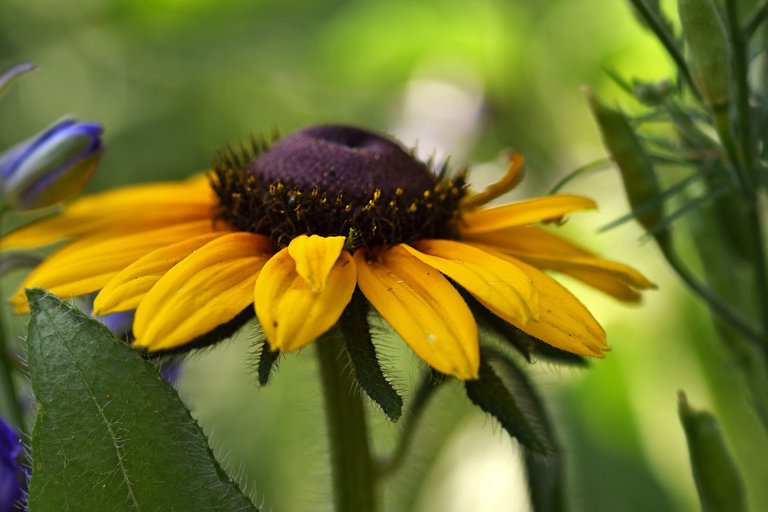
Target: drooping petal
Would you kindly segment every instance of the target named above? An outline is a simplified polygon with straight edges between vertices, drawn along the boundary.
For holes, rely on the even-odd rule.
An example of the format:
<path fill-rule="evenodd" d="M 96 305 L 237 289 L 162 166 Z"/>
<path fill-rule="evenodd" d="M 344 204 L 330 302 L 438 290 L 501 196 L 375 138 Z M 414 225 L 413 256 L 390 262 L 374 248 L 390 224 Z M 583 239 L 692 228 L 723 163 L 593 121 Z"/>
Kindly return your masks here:
<path fill-rule="evenodd" d="M 520 226 L 543 221 L 558 219 L 576 210 L 593 209 L 597 207 L 594 201 L 586 197 L 571 195 L 551 195 L 522 201 L 492 208 L 470 211 L 463 215 L 464 224 L 461 228 L 461 235 L 487 232 L 509 227 Z"/>
<path fill-rule="evenodd" d="M 212 231 L 211 220 L 202 220 L 108 239 L 100 241 L 84 238 L 62 248 L 33 270 L 18 289 L 12 300 L 18 312 L 26 312 L 28 307 L 24 289 L 37 287 L 46 289 L 57 295 L 65 297 L 87 294 L 102 289 L 115 274 L 146 254 L 158 248 Z"/>
<path fill-rule="evenodd" d="M 369 301 L 410 346 L 419 357 L 436 370 L 464 380 L 477 378 L 479 369 L 479 349 L 477 328 L 471 312 L 455 288 L 434 268 L 424 263 L 399 245 L 379 254 L 371 255 L 364 249 L 357 250 L 354 257 L 357 265 L 359 287 Z"/>
<path fill-rule="evenodd" d="M 355 289 L 356 279 L 355 263 L 349 253 L 342 250 L 323 280 L 326 284 L 322 289 L 314 291 L 308 280 L 297 272 L 298 262 L 291 257 L 290 248 L 285 248 L 272 257 L 262 270 L 255 284 L 254 299 L 255 310 L 271 348 L 285 352 L 298 349 L 313 341 L 336 323 L 350 300 Z M 311 256 L 306 253 L 299 252 L 305 256 Z"/>
<path fill-rule="evenodd" d="M 563 237 L 534 226 L 508 228 L 486 233 L 469 234 L 466 239 L 494 247 L 537 267 L 548 270 L 556 270 L 580 280 L 593 287 L 611 295 L 620 300 L 631 302 L 640 300 L 640 295 L 634 288 L 640 289 L 655 288 L 655 284 L 629 265 L 598 257 L 594 253 Z"/>
<path fill-rule="evenodd" d="M 346 238 L 342 236 L 324 237 L 316 235 L 301 235 L 290 241 L 288 252 L 295 262 L 295 270 L 306 282 L 313 292 L 321 292 L 325 287 L 328 276 L 341 254 Z"/>
<path fill-rule="evenodd" d="M 141 302 L 137 310 L 134 325 L 135 345 L 153 351 L 173 348 L 184 344 L 231 320 L 253 302 L 253 286 L 260 270 L 272 254 L 272 244 L 269 238 L 245 232 L 226 234 L 210 242 L 184 259 L 172 268 L 154 285 Z"/>
<path fill-rule="evenodd" d="M 495 251 L 491 248 L 485 247 L 486 250 L 506 259 L 515 264 L 530 276 L 539 294 L 540 302 L 540 316 L 538 320 L 532 320 L 525 324 L 513 321 L 511 323 L 520 329 L 557 348 L 583 356 L 604 357 L 603 351 L 610 349 L 605 340 L 605 332 L 586 307 L 572 294 L 555 280 L 536 268 L 508 255 Z"/>
<path fill-rule="evenodd" d="M 210 218 L 213 194 L 205 179 L 197 178 L 183 182 L 137 185 L 84 197 L 74 202 L 60 214 L 27 225 L 0 238 L 0 250 L 21 249 L 45 246 L 61 240 L 107 229 L 112 233 L 118 232 L 126 233 L 136 229 L 144 229 L 199 219 Z"/>
<path fill-rule="evenodd" d="M 174 244 L 159 248 L 145 255 L 126 267 L 111 278 L 99 293 L 94 301 L 93 314 L 102 315 L 115 312 L 132 310 L 136 309 L 143 298 L 160 278 L 174 266 L 195 251 L 209 242 L 226 234 L 226 231 L 219 231 L 193 237 Z"/>
<path fill-rule="evenodd" d="M 525 324 L 530 318 L 537 318 L 539 313 L 538 295 L 529 276 L 510 262 L 473 246 L 450 240 L 421 240 L 413 243 L 413 247 L 401 245 L 410 253 L 428 265 L 432 266 L 458 283 L 495 314 L 508 321 L 515 320 Z"/>

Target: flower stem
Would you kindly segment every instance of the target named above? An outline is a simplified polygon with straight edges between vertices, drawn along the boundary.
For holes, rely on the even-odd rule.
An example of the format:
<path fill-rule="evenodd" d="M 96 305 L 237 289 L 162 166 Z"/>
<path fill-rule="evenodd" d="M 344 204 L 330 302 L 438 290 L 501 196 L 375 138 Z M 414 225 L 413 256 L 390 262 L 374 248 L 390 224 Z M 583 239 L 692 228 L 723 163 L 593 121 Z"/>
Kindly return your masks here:
<path fill-rule="evenodd" d="M 2 289 L 2 276 L 0 276 L 0 373 L 2 373 L 2 385 L 6 398 L 12 420 L 18 429 L 24 430 L 24 417 L 13 375 L 16 366 L 13 362 L 13 357 L 7 342 L 3 308 L 4 300 L 4 295 Z M 4 213 L 2 205 L 0 205 L 0 237 L 2 236 L 3 230 L 2 222 Z"/>
<path fill-rule="evenodd" d="M 324 395 L 333 470 L 334 494 L 337 512 L 352 512 L 365 511 L 376 512 L 375 477 L 362 398 L 357 392 L 350 371 L 351 363 L 344 347 L 344 341 L 340 332 L 336 328 L 315 342 L 319 363 Z"/>

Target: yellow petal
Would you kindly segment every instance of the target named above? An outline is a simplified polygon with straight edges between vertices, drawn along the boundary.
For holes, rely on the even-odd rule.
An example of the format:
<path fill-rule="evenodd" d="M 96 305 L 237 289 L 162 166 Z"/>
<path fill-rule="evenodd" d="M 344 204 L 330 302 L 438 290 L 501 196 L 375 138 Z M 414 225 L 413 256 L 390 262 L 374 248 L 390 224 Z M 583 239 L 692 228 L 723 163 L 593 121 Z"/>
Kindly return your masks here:
<path fill-rule="evenodd" d="M 133 230 L 210 217 L 214 200 L 213 193 L 205 181 L 199 178 L 185 182 L 137 185 L 85 197 L 74 202 L 61 213 L 25 226 L 2 237 L 0 241 L 0 250 L 23 249 L 44 246 L 62 240 L 105 229 L 115 232 L 127 233 Z"/>
<path fill-rule="evenodd" d="M 572 294 L 555 280 L 536 268 L 510 256 L 485 248 L 487 250 L 515 264 L 528 274 L 539 294 L 540 304 L 540 320 L 532 320 L 525 324 L 513 321 L 511 323 L 525 332 L 557 348 L 583 356 L 604 357 L 602 352 L 609 349 L 605 341 L 605 332 L 586 307 Z"/>
<path fill-rule="evenodd" d="M 529 226 L 510 228 L 486 233 L 468 234 L 466 239 L 495 247 L 507 253 L 542 269 L 560 271 L 619 299 L 632 302 L 640 299 L 640 295 L 633 288 L 641 289 L 656 288 L 655 284 L 633 268 L 618 262 L 602 258 L 566 238 L 537 227 Z"/>
<path fill-rule="evenodd" d="M 154 351 L 173 348 L 184 344 L 231 320 L 253 302 L 253 286 L 257 275 L 272 253 L 272 244 L 268 237 L 242 232 L 226 234 L 210 242 L 171 268 L 148 292 L 137 309 L 134 323 L 135 345 Z"/>
<path fill-rule="evenodd" d="M 132 310 L 136 309 L 145 295 L 163 275 L 179 262 L 207 243 L 226 234 L 223 230 L 194 237 L 153 251 L 140 258 L 119 272 L 109 280 L 94 300 L 93 314 L 101 315 L 115 312 Z"/>
<path fill-rule="evenodd" d="M 525 324 L 530 318 L 538 318 L 538 294 L 527 274 L 509 262 L 473 246 L 449 240 L 421 240 L 413 243 L 413 248 L 403 245 L 405 249 L 425 263 L 435 268 L 455 281 L 464 288 L 495 314 L 508 321 L 515 320 Z"/>
<path fill-rule="evenodd" d="M 476 325 L 470 310 L 454 287 L 434 268 L 422 262 L 401 246 L 395 246 L 384 252 L 371 256 L 363 249 L 358 250 L 354 256 L 357 266 L 359 287 L 369 301 L 409 345 L 419 357 L 436 370 L 464 380 L 477 378 L 479 369 L 479 348 Z"/>
<path fill-rule="evenodd" d="M 347 251 L 341 251 L 326 277 L 326 286 L 321 290 L 313 291 L 309 284 L 297 271 L 297 265 L 286 247 L 269 260 L 260 273 L 253 290 L 255 310 L 272 350 L 291 351 L 300 348 L 313 341 L 336 323 L 351 298 L 355 288 L 356 278 L 355 263 Z"/>
<path fill-rule="evenodd" d="M 18 312 L 26 312 L 28 307 L 24 289 L 37 287 L 47 289 L 52 293 L 64 297 L 81 295 L 100 290 L 118 272 L 149 252 L 176 242 L 211 232 L 211 220 L 202 220 L 124 236 L 114 237 L 99 241 L 87 239 L 81 239 L 60 249 L 32 271 L 18 289 L 12 300 Z"/>
<path fill-rule="evenodd" d="M 341 254 L 346 238 L 342 236 L 324 237 L 316 235 L 301 235 L 291 240 L 288 248 L 288 252 L 295 262 L 295 270 L 306 282 L 313 292 L 320 292 L 325 288 L 328 276 Z"/>
<path fill-rule="evenodd" d="M 527 200 L 492 208 L 468 212 L 463 215 L 464 224 L 461 229 L 461 235 L 486 232 L 514 226 L 520 226 L 542 221 L 558 219 L 567 214 L 577 210 L 592 209 L 598 207 L 593 200 L 581 196 L 569 195 L 551 195 Z"/>

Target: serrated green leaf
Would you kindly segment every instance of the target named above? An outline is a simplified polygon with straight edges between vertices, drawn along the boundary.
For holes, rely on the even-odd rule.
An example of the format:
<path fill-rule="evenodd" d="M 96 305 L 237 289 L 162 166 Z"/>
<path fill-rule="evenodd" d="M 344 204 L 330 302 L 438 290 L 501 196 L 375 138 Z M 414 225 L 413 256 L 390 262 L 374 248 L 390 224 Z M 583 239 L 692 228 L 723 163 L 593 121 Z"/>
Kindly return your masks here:
<path fill-rule="evenodd" d="M 27 342 L 29 370 L 38 410 L 32 438 L 33 471 L 29 492 L 29 509 L 36 512 L 89 511 L 257 511 L 255 507 L 218 465 L 201 430 L 170 385 L 163 380 L 154 367 L 135 351 L 113 337 L 105 327 L 56 297 L 40 290 L 29 290 L 28 295 L 32 311 Z"/>
<path fill-rule="evenodd" d="M 401 417 L 403 401 L 384 375 L 377 358 L 375 348 L 371 338 L 370 330 L 367 318 L 369 308 L 366 300 L 358 289 L 343 314 L 339 323 L 352 364 L 354 368 L 357 381 L 373 401 L 379 405 L 390 420 L 396 421 Z"/>
<path fill-rule="evenodd" d="M 503 379 L 490 364 L 488 356 L 489 352 L 484 350 L 480 361 L 479 378 L 475 380 L 469 380 L 465 382 L 465 388 L 468 396 L 472 402 L 486 412 L 494 416 L 508 433 L 517 439 L 524 447 L 542 455 L 546 455 L 550 448 L 547 444 L 545 439 L 539 435 L 524 412 L 517 396 L 518 391 L 516 383 Z"/>

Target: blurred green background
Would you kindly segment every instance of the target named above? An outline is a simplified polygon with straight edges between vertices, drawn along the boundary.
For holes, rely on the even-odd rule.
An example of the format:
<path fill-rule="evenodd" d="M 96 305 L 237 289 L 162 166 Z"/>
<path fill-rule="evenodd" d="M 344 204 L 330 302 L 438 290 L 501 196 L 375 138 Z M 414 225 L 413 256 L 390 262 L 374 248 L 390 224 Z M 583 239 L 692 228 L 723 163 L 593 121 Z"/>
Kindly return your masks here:
<path fill-rule="evenodd" d="M 649 79 L 665 78 L 673 69 L 655 40 L 637 25 L 627 4 L 613 0 L 536 0 L 320 1 L 296 0 L 3 0 L 0 6 L 0 69 L 23 60 L 39 64 L 38 71 L 22 78 L 0 105 L 0 145 L 11 145 L 67 114 L 104 124 L 108 151 L 91 190 L 144 181 L 180 178 L 205 168 L 219 148 L 277 128 L 284 132 L 319 122 L 346 122 L 392 133 L 424 155 L 451 155 L 454 164 L 471 164 L 478 186 L 494 179 L 505 169 L 501 153 L 512 146 L 527 155 L 527 179 L 509 198 L 543 194 L 566 173 L 605 154 L 579 89 L 586 83 L 607 99 L 634 109 L 605 75 L 605 69 Z M 630 223 L 598 236 L 595 230 L 628 211 L 616 174 L 608 169 L 574 181 L 567 190 L 597 198 L 601 211 L 573 217 L 564 229 L 610 257 L 634 264 L 660 285 L 640 307 L 627 307 L 568 281 L 607 328 L 613 352 L 587 370 L 562 369 L 539 363 L 530 368 L 557 424 L 567 457 L 569 494 L 575 511 L 698 510 L 683 434 L 676 417 L 676 391 L 683 388 L 694 406 L 715 411 L 746 478 L 753 510 L 768 509 L 768 463 L 752 455 L 768 449 L 766 441 L 723 352 L 714 339 L 706 310 L 691 299 L 637 227 Z M 180 393 L 208 434 L 217 456 L 267 511 L 328 510 L 330 483 L 319 385 L 311 349 L 287 356 L 268 388 L 259 388 L 248 364 L 251 349 L 246 332 L 224 345 L 192 357 L 185 366 Z M 389 481 L 384 494 L 388 511 L 492 511 L 527 510 L 517 445 L 490 419 L 468 405 L 460 385 L 448 385 L 433 402 L 405 468 Z M 387 346 L 383 354 L 405 394 L 415 385 L 417 361 L 399 346 Z M 371 408 L 377 446 L 384 452 L 391 446 L 398 430 Z M 25 322 L 4 311 L 20 336 Z M 14 274 L 2 284 L 7 290 L 21 279 Z"/>

